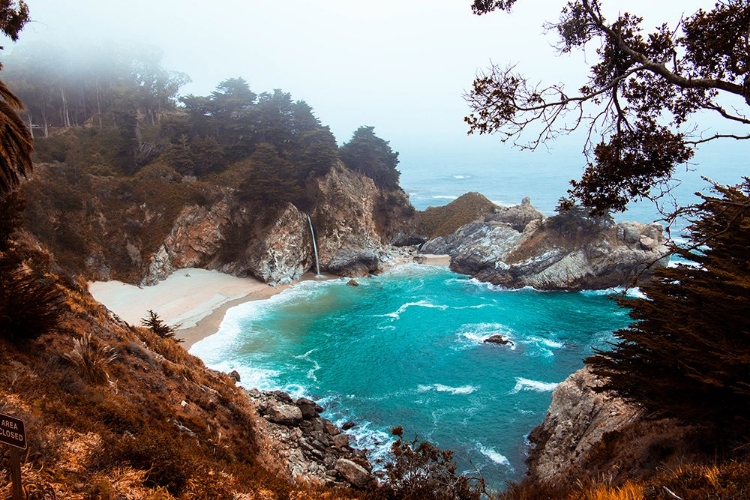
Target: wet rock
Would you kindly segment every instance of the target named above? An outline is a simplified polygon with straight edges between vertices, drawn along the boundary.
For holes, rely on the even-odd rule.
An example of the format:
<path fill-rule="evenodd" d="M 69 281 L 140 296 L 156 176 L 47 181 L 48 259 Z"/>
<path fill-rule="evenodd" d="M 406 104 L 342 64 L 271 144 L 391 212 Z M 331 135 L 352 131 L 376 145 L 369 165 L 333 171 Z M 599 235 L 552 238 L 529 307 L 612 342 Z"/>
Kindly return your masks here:
<path fill-rule="evenodd" d="M 503 345 L 509 345 L 513 346 L 515 344 L 508 339 L 504 338 L 503 336 L 498 334 L 494 334 L 483 341 L 485 343 Z"/>
<path fill-rule="evenodd" d="M 339 434 L 334 436 L 332 442 L 333 446 L 337 448 L 348 448 L 350 445 L 350 436 L 347 434 Z"/>
<path fill-rule="evenodd" d="M 343 431 L 347 431 L 353 428 L 357 427 L 357 425 L 355 422 L 351 421 L 346 421 L 341 427 L 341 428 Z"/>
<path fill-rule="evenodd" d="M 304 419 L 307 420 L 315 418 L 323 411 L 323 408 L 310 399 L 304 398 L 300 398 L 295 402 L 296 406 L 300 409 Z"/>
<path fill-rule="evenodd" d="M 241 380 L 240 374 L 235 370 L 231 371 L 228 376 L 236 382 L 240 382 Z"/>
<path fill-rule="evenodd" d="M 355 287 L 359 286 L 359 283 L 354 279 L 350 279 L 347 283 L 348 286 L 352 286 Z"/>

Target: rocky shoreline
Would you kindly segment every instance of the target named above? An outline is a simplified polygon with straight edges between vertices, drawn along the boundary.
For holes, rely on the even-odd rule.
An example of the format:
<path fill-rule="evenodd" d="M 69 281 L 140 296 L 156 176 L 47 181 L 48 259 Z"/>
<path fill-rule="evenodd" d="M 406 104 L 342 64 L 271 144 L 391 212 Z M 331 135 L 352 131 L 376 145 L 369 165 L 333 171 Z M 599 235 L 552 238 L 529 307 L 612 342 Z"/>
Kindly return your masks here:
<path fill-rule="evenodd" d="M 611 218 L 597 218 L 589 216 L 583 211 L 573 211 L 547 217 L 533 207 L 526 197 L 519 206 L 499 207 L 482 219 L 464 225 L 451 234 L 430 239 L 420 248 L 423 252 L 448 254 L 451 258 L 451 269 L 460 273 L 470 275 L 479 280 L 510 288 L 531 287 L 540 290 L 570 290 L 600 289 L 636 285 L 639 280 L 647 279 L 653 269 L 668 264 L 668 249 L 661 225 L 630 222 L 615 223 Z"/>
<path fill-rule="evenodd" d="M 259 425 L 260 435 L 264 436 L 266 454 L 276 458 L 277 463 L 282 464 L 291 478 L 300 481 L 314 480 L 328 486 L 351 486 L 355 488 L 364 488 L 377 480 L 364 450 L 356 449 L 351 446 L 352 436 L 343 432 L 330 421 L 320 416 L 323 408 L 310 399 L 305 398 L 293 399 L 289 394 L 279 391 L 261 391 L 257 389 L 250 389 L 245 391 L 258 412 L 263 417 Z"/>

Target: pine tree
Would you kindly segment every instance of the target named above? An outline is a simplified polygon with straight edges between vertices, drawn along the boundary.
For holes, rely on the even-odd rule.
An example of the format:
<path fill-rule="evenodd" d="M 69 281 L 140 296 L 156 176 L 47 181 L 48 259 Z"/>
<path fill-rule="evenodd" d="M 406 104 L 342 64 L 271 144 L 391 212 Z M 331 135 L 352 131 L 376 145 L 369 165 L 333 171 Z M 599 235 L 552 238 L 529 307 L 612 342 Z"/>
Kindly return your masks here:
<path fill-rule="evenodd" d="M 152 310 L 148 310 L 146 317 L 141 319 L 141 325 L 147 328 L 160 337 L 166 339 L 172 339 L 179 343 L 183 340 L 175 338 L 176 328 L 165 323 L 158 314 Z"/>
<path fill-rule="evenodd" d="M 368 126 L 361 126 L 353 135 L 352 139 L 340 148 L 339 155 L 346 167 L 352 170 L 360 172 L 369 177 L 382 189 L 398 189 L 400 173 L 396 168 L 399 162 L 397 152 L 393 152 L 388 142 L 376 136 L 374 132 L 374 127 Z"/>

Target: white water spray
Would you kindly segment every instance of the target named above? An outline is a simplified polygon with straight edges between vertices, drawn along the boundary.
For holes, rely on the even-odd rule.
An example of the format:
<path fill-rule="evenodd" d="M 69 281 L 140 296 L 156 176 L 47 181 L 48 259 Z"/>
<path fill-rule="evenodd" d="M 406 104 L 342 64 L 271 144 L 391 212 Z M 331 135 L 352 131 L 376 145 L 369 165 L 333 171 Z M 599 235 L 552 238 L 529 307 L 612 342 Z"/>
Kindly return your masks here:
<path fill-rule="evenodd" d="M 314 252 L 316 267 L 316 277 L 322 277 L 320 270 L 319 262 L 317 245 L 314 231 L 313 226 L 311 219 L 308 214 L 307 217 L 309 223 L 312 239 L 312 243 Z"/>

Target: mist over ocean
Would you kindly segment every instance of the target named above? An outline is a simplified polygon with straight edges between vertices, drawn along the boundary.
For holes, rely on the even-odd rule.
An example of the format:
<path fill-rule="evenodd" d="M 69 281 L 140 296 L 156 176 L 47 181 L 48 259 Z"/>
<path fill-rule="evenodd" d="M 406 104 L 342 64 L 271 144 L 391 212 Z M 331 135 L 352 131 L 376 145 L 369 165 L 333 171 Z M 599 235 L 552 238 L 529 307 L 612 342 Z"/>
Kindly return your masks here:
<path fill-rule="evenodd" d="M 479 142 L 475 150 L 463 148 L 460 153 L 442 153 L 437 150 L 423 150 L 401 155 L 401 184 L 418 210 L 446 204 L 468 191 L 480 192 L 493 202 L 502 205 L 515 205 L 528 196 L 535 207 L 547 215 L 552 215 L 560 198 L 566 195 L 570 179 L 579 179 L 587 161 L 581 152 L 582 142 L 554 142 L 549 150 L 542 147 L 535 152 L 521 151 L 498 143 Z M 708 184 L 701 178 L 704 176 L 724 184 L 738 184 L 744 175 L 750 175 L 746 146 L 742 141 L 727 140 L 705 144 L 700 147 L 688 166 L 677 166 L 675 177 L 680 180 L 672 192 L 680 203 L 692 203 L 699 200 L 693 195 L 696 191 L 707 192 Z M 628 212 L 614 215 L 618 221 L 633 220 L 647 223 L 662 218 L 653 204 L 648 200 L 630 204 Z"/>
<path fill-rule="evenodd" d="M 502 290 L 440 267 L 407 265 L 381 276 L 359 279 L 360 287 L 348 287 L 345 279 L 303 282 L 266 301 L 246 303 L 229 311 L 218 333 L 196 344 L 191 350 L 214 369 L 240 372 L 243 386 L 282 390 L 316 399 L 326 408 L 325 416 L 340 424 L 350 420 L 359 424 L 353 431 L 358 445 L 371 451 L 372 460 L 382 459 L 387 450 L 392 426 L 403 425 L 407 437 L 419 436 L 443 448 L 453 449 L 461 472 L 480 472 L 492 488 L 502 488 L 506 480 L 518 480 L 524 475 L 528 433 L 543 420 L 554 387 L 581 366 L 594 347 L 604 348 L 613 338 L 611 332 L 628 324 L 628 314 L 609 298 L 619 291 L 569 293 Z M 525 154 L 515 153 L 456 157 L 441 155 L 401 158 L 402 184 L 417 209 L 445 204 L 467 191 L 478 191 L 500 205 L 517 204 L 527 195 L 538 209 L 549 215 L 568 186 L 568 180 L 580 174 L 582 162 L 578 154 Z M 702 174 L 724 183 L 738 183 L 745 171 L 745 158 L 727 148 L 710 145 L 698 154 L 696 172 L 680 173 L 684 180 L 677 192 L 681 202 L 697 200 L 689 194 L 706 188 Z M 616 218 L 649 222 L 658 218 L 656 210 L 647 202 Z M 482 341 L 495 333 L 512 340 L 513 346 L 488 345 Z"/>

